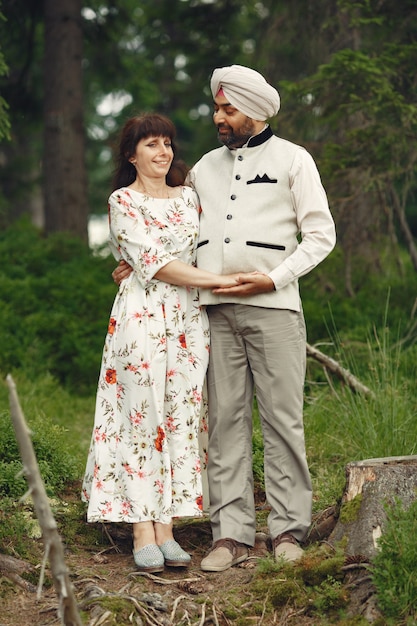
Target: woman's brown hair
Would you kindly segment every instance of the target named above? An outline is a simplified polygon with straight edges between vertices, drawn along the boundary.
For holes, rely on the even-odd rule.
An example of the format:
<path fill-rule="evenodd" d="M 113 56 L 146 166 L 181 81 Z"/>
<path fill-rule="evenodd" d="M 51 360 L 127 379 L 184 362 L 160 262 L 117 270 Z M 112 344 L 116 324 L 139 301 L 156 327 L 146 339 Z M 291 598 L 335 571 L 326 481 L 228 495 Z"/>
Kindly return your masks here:
<path fill-rule="evenodd" d="M 128 120 L 122 129 L 119 144 L 118 153 L 116 159 L 116 167 L 113 182 L 113 190 L 128 186 L 134 182 L 136 178 L 136 170 L 133 164 L 129 160 L 135 153 L 137 144 L 141 140 L 151 136 L 158 137 L 167 137 L 170 139 L 174 155 L 173 161 L 166 177 L 168 185 L 173 186 L 183 184 L 188 170 L 184 162 L 177 159 L 177 148 L 175 143 L 176 129 L 172 121 L 164 115 L 153 113 L 149 113 L 133 117 Z"/>

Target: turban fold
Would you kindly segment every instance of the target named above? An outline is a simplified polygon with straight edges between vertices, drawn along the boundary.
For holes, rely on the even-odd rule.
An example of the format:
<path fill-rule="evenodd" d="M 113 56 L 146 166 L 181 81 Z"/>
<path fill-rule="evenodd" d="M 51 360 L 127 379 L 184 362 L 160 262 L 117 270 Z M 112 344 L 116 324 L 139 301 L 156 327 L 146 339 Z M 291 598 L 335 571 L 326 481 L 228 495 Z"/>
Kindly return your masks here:
<path fill-rule="evenodd" d="M 251 118 L 259 121 L 263 121 L 277 114 L 280 107 L 280 98 L 277 90 L 268 83 L 261 74 L 254 70 L 240 65 L 233 65 L 215 69 L 212 75 L 210 85 L 214 99 L 221 88 L 225 96 L 232 105 L 241 112 Z"/>

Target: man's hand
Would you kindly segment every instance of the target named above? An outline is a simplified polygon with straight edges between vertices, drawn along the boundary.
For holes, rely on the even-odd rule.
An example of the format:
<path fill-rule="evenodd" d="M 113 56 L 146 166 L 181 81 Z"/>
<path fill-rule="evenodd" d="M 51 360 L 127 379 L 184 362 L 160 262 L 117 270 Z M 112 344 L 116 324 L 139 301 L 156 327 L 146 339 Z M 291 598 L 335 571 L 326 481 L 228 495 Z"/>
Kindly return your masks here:
<path fill-rule="evenodd" d="M 115 283 L 119 286 L 121 282 L 129 276 L 133 270 L 131 266 L 124 260 L 121 260 L 116 268 L 112 271 L 112 277 Z"/>
<path fill-rule="evenodd" d="M 239 273 L 238 280 L 239 284 L 234 286 L 213 289 L 214 294 L 232 295 L 241 296 L 248 296 L 271 292 L 274 291 L 275 287 L 271 278 L 265 274 L 258 272 L 254 272 L 250 273 Z"/>

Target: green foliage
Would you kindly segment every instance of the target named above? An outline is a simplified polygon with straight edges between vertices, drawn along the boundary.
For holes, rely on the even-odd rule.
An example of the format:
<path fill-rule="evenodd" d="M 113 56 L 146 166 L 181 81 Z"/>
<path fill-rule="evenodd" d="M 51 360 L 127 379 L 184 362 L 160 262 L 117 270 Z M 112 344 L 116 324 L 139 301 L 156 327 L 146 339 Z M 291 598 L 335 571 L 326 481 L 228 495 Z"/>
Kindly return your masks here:
<path fill-rule="evenodd" d="M 52 495 L 64 487 L 67 482 L 74 480 L 77 476 L 77 465 L 67 449 L 67 435 L 64 430 L 46 418 L 42 417 L 28 420 L 31 433 L 31 438 L 43 480 L 48 494 Z M 22 464 L 20 460 L 20 455 L 10 416 L 7 412 L 0 412 L 0 497 L 21 498 L 27 490 L 27 483 L 24 477 Z"/>
<path fill-rule="evenodd" d="M 352 348 L 339 344 L 337 352 L 340 361 L 347 364 L 350 371 L 354 374 L 358 374 L 363 383 L 367 385 L 373 395 L 367 396 L 344 389 L 338 390 L 339 409 L 337 413 L 339 417 L 333 431 L 333 442 L 336 448 L 354 458 L 374 458 L 386 456 L 407 455 L 415 454 L 417 443 L 417 404 L 413 380 L 416 374 L 416 366 L 412 365 L 408 372 L 403 371 L 402 365 L 403 357 L 403 349 L 399 336 L 392 338 L 389 328 L 385 327 L 382 331 L 375 331 L 373 336 L 369 336 L 367 344 L 368 354 L 365 362 L 367 367 L 358 367 Z M 340 447 L 337 441 L 343 430 L 344 442 Z"/>
<path fill-rule="evenodd" d="M 13 555 L 19 554 L 21 558 L 29 558 L 31 551 L 33 557 L 39 561 L 40 557 L 40 550 L 31 548 L 28 541 L 30 534 L 28 531 L 28 521 L 27 512 L 24 506 L 19 504 L 12 498 L 1 497 L 0 516 L 0 552 Z"/>
<path fill-rule="evenodd" d="M 255 397 L 253 411 L 253 423 L 252 446 L 253 455 L 252 458 L 253 474 L 255 483 L 262 486 L 264 482 L 264 457 L 263 452 L 264 448 L 263 443 L 263 437 L 262 430 L 259 418 L 257 403 Z"/>
<path fill-rule="evenodd" d="M 417 580 L 416 576 L 417 548 L 416 536 L 417 530 L 417 499 L 407 509 L 399 502 L 386 507 L 387 519 L 383 534 L 379 541 L 379 551 L 374 559 L 372 570 L 372 579 L 377 591 L 378 603 L 389 624 L 398 624 L 411 626 L 417 622 Z"/>
<path fill-rule="evenodd" d="M 362 256 L 352 259 L 350 280 L 353 291 L 352 296 L 347 294 L 343 278 L 345 273 L 345 261 L 341 248 L 338 245 L 329 257 L 309 274 L 301 278 L 300 286 L 309 342 L 313 344 L 327 340 L 337 331 L 341 343 L 362 342 L 364 337 L 376 328 L 382 328 L 386 322 L 387 301 L 389 310 L 389 328 L 398 330 L 402 334 L 407 346 L 416 340 L 417 331 L 416 300 L 417 286 L 417 273 L 403 250 L 399 251 L 399 262 L 395 259 L 389 251 L 385 254 L 382 249 L 378 249 L 379 261 L 379 271 L 375 272 L 372 257 Z M 366 359 L 357 358 L 356 367 Z"/>
<path fill-rule="evenodd" d="M 345 481 L 344 466 L 353 460 L 415 454 L 417 437 L 417 401 L 415 393 L 416 359 L 415 331 L 411 332 L 408 323 L 402 334 L 398 329 L 394 334 L 388 323 L 387 303 L 382 318 L 382 329 L 369 331 L 372 322 L 366 323 L 367 315 L 363 312 L 362 339 L 355 321 L 351 330 L 350 317 L 346 318 L 343 340 L 335 330 L 333 340 L 317 346 L 352 374 L 372 392 L 368 395 L 355 392 L 335 379 L 324 376 L 322 368 L 309 359 L 304 415 L 308 461 L 313 482 L 314 500 L 314 509 L 319 511 L 339 501 Z M 383 301 L 379 300 L 381 310 Z M 398 301 L 398 315 L 400 310 Z"/>
<path fill-rule="evenodd" d="M 111 271 L 115 265 L 114 260 L 93 255 L 82 242 L 60 234 L 45 239 L 35 228 L 23 222 L 14 224 L 11 228 L 0 234 L 0 338 L 2 349 L 0 356 L 0 371 L 6 374 L 17 369 L 36 377 L 49 372 L 60 382 L 74 389 L 80 394 L 90 392 L 95 388 L 108 318 L 115 289 L 111 279 Z"/>

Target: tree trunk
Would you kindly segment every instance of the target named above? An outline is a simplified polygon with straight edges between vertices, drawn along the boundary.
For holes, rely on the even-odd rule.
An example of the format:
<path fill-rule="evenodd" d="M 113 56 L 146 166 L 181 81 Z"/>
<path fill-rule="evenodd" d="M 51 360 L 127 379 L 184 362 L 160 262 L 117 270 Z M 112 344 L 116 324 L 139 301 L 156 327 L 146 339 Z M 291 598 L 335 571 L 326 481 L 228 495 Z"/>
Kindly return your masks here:
<path fill-rule="evenodd" d="M 393 185 L 391 185 L 390 191 L 394 209 L 398 219 L 399 225 L 407 246 L 414 270 L 417 271 L 417 249 L 414 240 L 413 234 L 407 220 L 403 203 L 401 203 L 397 193 Z"/>
<path fill-rule="evenodd" d="M 347 539 L 346 556 L 359 560 L 371 561 L 378 549 L 378 539 L 383 533 L 386 517 L 385 504 L 393 504 L 398 497 L 406 507 L 416 499 L 417 487 L 417 456 L 376 458 L 349 463 L 346 468 L 346 485 L 342 500 L 339 519 L 329 539 L 332 544 Z"/>
<path fill-rule="evenodd" d="M 82 65 L 83 41 L 81 23 L 82 0 L 44 0 L 45 24 L 44 91 L 44 155 L 43 159 L 45 214 L 45 228 L 47 233 L 65 231 L 81 237 L 87 242 L 88 209 L 83 110 Z"/>

